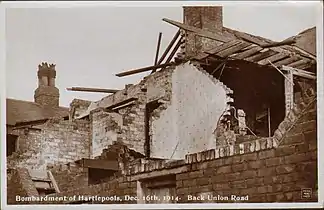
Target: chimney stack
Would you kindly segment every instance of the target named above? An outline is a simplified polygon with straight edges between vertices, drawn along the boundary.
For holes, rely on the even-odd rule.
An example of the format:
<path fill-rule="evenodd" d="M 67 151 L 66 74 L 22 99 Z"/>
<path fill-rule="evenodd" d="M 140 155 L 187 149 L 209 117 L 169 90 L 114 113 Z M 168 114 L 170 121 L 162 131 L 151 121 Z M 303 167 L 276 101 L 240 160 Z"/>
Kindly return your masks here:
<path fill-rule="evenodd" d="M 223 25 L 223 12 L 221 6 L 202 6 L 196 7 L 191 6 L 183 7 L 184 20 L 184 24 L 217 33 L 222 33 Z M 186 56 L 194 55 L 202 51 L 215 47 L 220 44 L 217 41 L 197 36 L 190 32 L 186 32 L 186 41 L 185 52 Z"/>
<path fill-rule="evenodd" d="M 35 102 L 41 105 L 52 108 L 59 107 L 59 89 L 55 87 L 55 82 L 56 74 L 55 65 L 53 64 L 49 64 L 42 62 L 43 63 L 38 66 L 38 87 L 35 91 L 34 98 Z"/>

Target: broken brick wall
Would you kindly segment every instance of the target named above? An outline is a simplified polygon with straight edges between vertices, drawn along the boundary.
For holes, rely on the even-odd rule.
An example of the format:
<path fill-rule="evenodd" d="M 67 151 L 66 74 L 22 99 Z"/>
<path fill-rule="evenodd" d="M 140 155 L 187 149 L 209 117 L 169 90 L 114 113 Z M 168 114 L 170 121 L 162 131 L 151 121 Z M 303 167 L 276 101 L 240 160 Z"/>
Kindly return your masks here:
<path fill-rule="evenodd" d="M 79 117 L 79 116 L 87 110 L 91 103 L 90 101 L 83 100 L 79 99 L 75 99 L 71 102 L 70 107 L 70 119 L 74 119 Z"/>
<path fill-rule="evenodd" d="M 191 170 L 185 173 L 177 174 L 177 194 L 183 198 L 181 202 L 205 202 L 207 201 L 189 201 L 187 195 L 213 195 L 230 196 L 231 195 L 244 196 L 248 195 L 249 199 L 247 202 L 312 202 L 317 201 L 317 142 L 316 119 L 316 106 L 307 110 L 305 113 L 285 136 L 278 148 L 246 154 L 220 158 L 215 160 L 192 163 Z M 308 188 L 312 189 L 312 198 L 301 198 L 301 189 Z M 214 201 L 212 202 L 232 202 L 234 201 Z"/>
<path fill-rule="evenodd" d="M 102 99 L 98 104 L 98 108 L 92 111 L 91 112 L 92 148 L 92 156 L 95 157 L 100 156 L 102 150 L 106 149 L 116 141 L 122 142 L 129 148 L 143 154 L 145 153 L 145 140 L 146 136 L 145 119 L 145 109 L 147 103 L 158 100 L 166 100 L 170 98 L 170 72 L 173 68 L 166 68 L 163 72 L 157 72 L 144 78 L 139 84 L 127 86 L 124 90 L 119 91 L 114 94 Z M 135 98 L 134 102 L 124 107 L 119 108 L 113 111 L 105 110 L 103 109 L 126 100 L 130 99 Z"/>
<path fill-rule="evenodd" d="M 226 86 L 203 70 L 199 69 L 192 64 L 186 63 L 176 67 L 171 76 L 172 85 L 171 90 L 171 101 L 167 101 L 167 106 L 162 109 L 158 109 L 159 111 L 151 120 L 151 136 L 152 140 L 151 145 L 151 157 L 157 158 L 176 159 L 184 159 L 185 155 L 189 153 L 193 153 L 217 147 L 216 146 L 216 139 L 214 133 L 219 119 L 228 107 L 227 103 L 230 99 L 227 95 L 230 91 Z"/>
<path fill-rule="evenodd" d="M 64 164 L 60 165 L 57 165 L 50 169 L 57 184 L 60 191 L 61 192 L 68 191 L 72 189 L 77 188 L 83 187 L 88 185 L 88 169 L 86 168 L 81 167 L 77 165 L 71 164 Z"/>
<path fill-rule="evenodd" d="M 75 161 L 76 160 L 89 157 L 89 149 L 90 145 L 89 136 L 89 122 L 81 120 L 72 121 L 58 119 L 54 119 L 48 121 L 44 124 L 29 128 L 23 128 L 15 130 L 15 134 L 18 134 L 18 151 L 7 158 L 7 168 L 24 167 L 35 169 L 56 164 L 62 164 Z"/>
<path fill-rule="evenodd" d="M 146 155 L 145 150 L 149 147 L 150 157 L 157 158 L 171 158 L 178 159 L 184 158 L 185 154 L 192 153 L 215 147 L 216 143 L 214 132 L 218 121 L 220 117 L 228 107 L 227 103 L 230 99 L 227 94 L 231 92 L 225 85 L 214 78 L 203 70 L 196 67 L 192 64 L 186 63 L 174 67 L 170 67 L 145 77 L 139 84 L 128 86 L 124 89 L 99 101 L 96 109 L 91 111 L 92 151 L 92 157 L 100 156 L 101 152 L 116 141 L 122 142 L 131 149 Z M 136 98 L 134 103 L 118 109 L 109 110 L 109 107 L 132 98 Z M 176 153 L 172 156 L 173 150 L 177 147 Z"/>
<path fill-rule="evenodd" d="M 96 157 L 101 155 L 103 149 L 112 144 L 118 139 L 118 135 L 121 131 L 122 123 L 123 125 L 123 120 L 121 115 L 117 113 L 109 113 L 102 110 L 98 110 L 100 111 L 93 112 L 92 115 L 92 121 L 91 125 L 92 135 L 92 157 Z"/>
<path fill-rule="evenodd" d="M 140 183 L 148 179 L 155 177 L 168 176 L 171 174 L 176 174 L 176 195 L 180 198 L 176 203 L 239 202 L 313 202 L 317 201 L 317 151 L 316 112 L 316 103 L 305 109 L 301 115 L 290 115 L 290 119 L 286 118 L 284 122 L 279 126 L 282 138 L 278 138 L 278 132 L 275 137 L 255 139 L 250 142 L 244 142 L 243 144 L 235 145 L 235 150 L 231 152 L 227 147 L 205 151 L 193 154 L 187 155 L 185 161 L 175 161 L 168 163 L 163 160 L 147 160 L 143 162 L 136 161 L 140 166 L 128 172 L 126 176 L 115 178 L 105 183 L 83 187 L 66 192 L 62 192 L 54 196 L 94 195 L 105 196 L 119 196 L 124 197 L 125 195 L 140 196 Z M 208 201 L 210 200 L 188 200 L 188 195 L 195 196 L 204 196 L 213 195 L 215 198 L 222 197 L 226 199 Z M 308 188 L 312 189 L 311 198 L 301 198 L 301 189 Z M 248 200 L 239 201 L 231 200 L 231 195 L 241 196 L 245 197 L 248 196 Z M 138 203 L 135 201 L 125 200 L 121 202 L 112 201 L 107 203 L 121 204 L 122 203 Z M 278 139 L 280 139 L 280 144 L 276 145 Z"/>

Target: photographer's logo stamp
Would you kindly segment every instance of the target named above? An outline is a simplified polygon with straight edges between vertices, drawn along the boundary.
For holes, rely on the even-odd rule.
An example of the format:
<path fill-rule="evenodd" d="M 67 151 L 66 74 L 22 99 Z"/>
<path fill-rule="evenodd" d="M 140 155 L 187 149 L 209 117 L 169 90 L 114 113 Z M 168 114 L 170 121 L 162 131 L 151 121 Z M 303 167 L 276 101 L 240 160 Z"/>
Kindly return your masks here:
<path fill-rule="evenodd" d="M 301 198 L 304 199 L 310 199 L 312 196 L 312 189 L 310 188 L 305 188 L 301 189 Z"/>

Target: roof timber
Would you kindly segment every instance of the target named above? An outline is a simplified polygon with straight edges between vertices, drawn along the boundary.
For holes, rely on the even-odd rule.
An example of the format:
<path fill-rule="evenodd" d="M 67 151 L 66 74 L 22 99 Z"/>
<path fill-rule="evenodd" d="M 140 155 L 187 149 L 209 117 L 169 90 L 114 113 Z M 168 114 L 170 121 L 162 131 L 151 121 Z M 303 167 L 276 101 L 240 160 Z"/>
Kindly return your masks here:
<path fill-rule="evenodd" d="M 271 56 L 276 54 L 278 53 L 272 50 L 267 50 L 262 52 L 261 51 L 257 54 L 250 57 L 245 58 L 244 60 L 252 62 L 257 62 L 263 59 Z"/>
<path fill-rule="evenodd" d="M 243 42 L 239 44 L 226 49 L 221 51 L 215 55 L 222 57 L 226 57 L 233 54 L 233 53 L 237 52 L 242 49 L 251 45 L 252 44 L 245 42 Z"/>
<path fill-rule="evenodd" d="M 184 24 L 176 21 L 165 18 L 162 19 L 162 20 L 172 25 L 176 26 L 185 30 L 188 31 L 196 33 L 201 36 L 204 37 L 212 39 L 218 41 L 222 42 L 226 42 L 231 41 L 231 38 L 225 37 L 220 34 L 195 27 Z"/>
<path fill-rule="evenodd" d="M 285 59 L 275 62 L 274 65 L 278 66 L 282 66 L 288 64 L 289 64 L 296 61 L 301 60 L 302 58 L 298 56 L 292 56 L 290 57 L 289 57 Z"/>
<path fill-rule="evenodd" d="M 216 54 L 217 53 L 228 48 L 236 45 L 242 43 L 242 41 L 238 40 L 234 40 L 230 41 L 222 45 L 216 47 L 209 50 L 207 50 L 194 57 L 194 59 L 200 60 L 206 58 L 210 55 Z"/>
<path fill-rule="evenodd" d="M 307 54 L 293 46 L 287 46 L 295 41 L 293 38 L 285 40 L 281 42 L 275 42 L 262 38 L 258 38 L 242 32 L 235 31 L 229 32 L 236 36 L 227 36 L 218 32 L 212 32 L 164 18 L 163 20 L 184 30 L 196 33 L 198 36 L 205 37 L 222 42 L 223 43 L 216 47 L 203 52 L 191 59 L 200 60 L 215 57 L 223 58 L 228 57 L 235 59 L 242 59 L 250 62 L 254 62 L 263 65 L 269 65 L 269 61 L 277 64 L 278 65 L 286 65 L 288 66 L 293 63 L 294 67 L 305 68 L 309 67 L 312 62 L 316 62 L 316 57 Z"/>
<path fill-rule="evenodd" d="M 291 67 L 290 67 L 283 65 L 282 68 L 283 71 L 292 71 L 293 75 L 299 76 L 305 78 L 314 80 L 315 79 L 316 81 L 316 75 L 313 73 L 299 69 Z"/>
<path fill-rule="evenodd" d="M 260 52 L 263 48 L 259 46 L 253 46 L 253 47 L 247 50 L 237 54 L 233 56 L 231 56 L 235 59 L 243 59 L 250 56 L 254 55 L 256 53 Z"/>
<path fill-rule="evenodd" d="M 261 65 L 266 65 L 270 62 L 268 61 L 272 62 L 275 62 L 279 60 L 283 59 L 287 57 L 288 57 L 290 56 L 284 53 L 278 53 L 274 55 L 273 55 L 262 60 L 257 63 Z"/>
<path fill-rule="evenodd" d="M 285 64 L 289 67 L 299 68 L 297 67 L 308 63 L 311 61 L 304 59 L 300 59 L 302 60 L 299 60 L 295 62 L 289 63 L 291 64 Z"/>

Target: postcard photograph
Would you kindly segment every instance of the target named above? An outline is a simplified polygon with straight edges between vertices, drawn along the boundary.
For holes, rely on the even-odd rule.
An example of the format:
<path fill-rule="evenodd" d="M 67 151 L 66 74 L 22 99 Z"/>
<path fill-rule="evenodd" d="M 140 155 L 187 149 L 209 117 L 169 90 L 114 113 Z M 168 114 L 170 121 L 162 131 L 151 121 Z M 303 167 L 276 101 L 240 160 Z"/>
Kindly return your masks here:
<path fill-rule="evenodd" d="M 318 31 L 319 5 L 307 4 L 300 6 L 295 4 L 251 5 L 186 4 L 182 3 L 161 6 L 130 6 L 126 4 L 102 6 L 96 5 L 63 7 L 45 6 L 5 8 L 6 74 L 5 124 L 6 138 L 2 143 L 6 150 L 6 179 L 6 205 L 38 205 L 153 204 L 198 204 L 315 203 L 320 202 L 318 180 L 318 118 L 317 94 L 320 87 L 318 72 L 323 70 L 318 64 Z"/>

